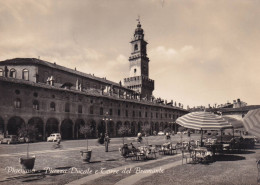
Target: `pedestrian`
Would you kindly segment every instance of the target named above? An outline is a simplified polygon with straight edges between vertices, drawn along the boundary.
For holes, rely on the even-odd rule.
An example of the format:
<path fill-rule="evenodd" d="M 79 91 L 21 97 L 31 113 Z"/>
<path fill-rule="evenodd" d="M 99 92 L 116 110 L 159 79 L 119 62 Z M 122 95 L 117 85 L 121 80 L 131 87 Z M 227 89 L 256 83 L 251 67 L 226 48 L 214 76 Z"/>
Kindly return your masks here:
<path fill-rule="evenodd" d="M 106 132 L 104 140 L 105 142 L 105 152 L 108 152 L 108 145 L 110 141 L 110 139 L 107 133 Z"/>

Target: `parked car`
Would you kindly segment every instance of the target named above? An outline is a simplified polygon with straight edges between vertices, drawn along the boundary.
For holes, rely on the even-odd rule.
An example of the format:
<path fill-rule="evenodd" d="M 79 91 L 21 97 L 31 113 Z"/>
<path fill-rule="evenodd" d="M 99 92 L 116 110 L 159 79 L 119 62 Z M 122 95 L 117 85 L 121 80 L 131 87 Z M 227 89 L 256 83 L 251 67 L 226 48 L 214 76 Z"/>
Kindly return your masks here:
<path fill-rule="evenodd" d="M 159 136 L 165 135 L 164 132 L 160 131 L 158 133 Z"/>
<path fill-rule="evenodd" d="M 0 141 L 1 144 L 5 143 L 9 144 L 13 144 L 18 143 L 18 137 L 15 135 L 8 135 Z"/>
<path fill-rule="evenodd" d="M 61 139 L 61 134 L 59 133 L 55 133 L 51 134 L 47 139 L 47 142 L 52 141 L 58 141 L 56 140 Z"/>
<path fill-rule="evenodd" d="M 30 139 L 26 137 L 19 137 L 18 139 L 19 143 L 32 143 L 36 141 L 36 139 L 35 138 L 31 139 Z"/>

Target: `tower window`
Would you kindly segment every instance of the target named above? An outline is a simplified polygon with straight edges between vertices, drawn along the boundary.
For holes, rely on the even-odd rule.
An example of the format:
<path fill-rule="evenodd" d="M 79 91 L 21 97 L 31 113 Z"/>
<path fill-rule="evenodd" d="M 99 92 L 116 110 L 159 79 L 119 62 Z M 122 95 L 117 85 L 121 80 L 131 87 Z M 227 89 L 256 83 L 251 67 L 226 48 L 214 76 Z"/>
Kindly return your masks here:
<path fill-rule="evenodd" d="M 136 71 L 136 67 L 134 70 L 134 73 L 136 73 L 137 69 Z"/>
<path fill-rule="evenodd" d="M 134 49 L 135 51 L 138 50 L 138 44 L 135 44 Z"/>

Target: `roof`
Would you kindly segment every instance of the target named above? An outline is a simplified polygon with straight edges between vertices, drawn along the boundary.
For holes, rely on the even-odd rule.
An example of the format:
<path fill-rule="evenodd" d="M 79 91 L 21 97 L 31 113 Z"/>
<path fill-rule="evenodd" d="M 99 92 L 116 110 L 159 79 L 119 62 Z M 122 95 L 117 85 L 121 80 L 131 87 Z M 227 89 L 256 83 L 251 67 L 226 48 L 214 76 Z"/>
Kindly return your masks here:
<path fill-rule="evenodd" d="M 255 109 L 260 108 L 260 105 L 248 105 L 250 106 L 246 106 L 237 108 L 217 108 L 209 110 L 210 111 L 219 111 L 223 113 L 232 112 L 249 112 L 247 111 Z"/>
<path fill-rule="evenodd" d="M 112 95 L 112 96 L 107 93 L 104 93 L 103 95 L 96 89 L 85 89 L 84 91 L 80 91 L 73 88 L 69 89 L 60 88 L 61 84 L 57 84 L 53 86 L 44 84 L 45 83 L 37 83 L 29 81 L 19 79 L 2 77 L 0 75 L 0 82 L 3 81 L 10 83 L 20 84 L 25 85 L 27 85 L 40 88 L 51 89 L 60 91 L 64 91 L 68 92 L 81 94 L 83 95 L 97 97 L 101 97 L 115 100 L 127 102 L 131 103 L 135 103 L 149 106 L 153 106 L 158 107 L 172 109 L 181 111 L 189 113 L 187 112 L 190 112 L 186 110 L 181 108 L 167 105 L 157 104 L 158 103 L 143 100 L 133 99 L 125 99 L 120 97 L 120 98 L 116 95 Z"/>
<path fill-rule="evenodd" d="M 125 89 L 129 91 L 134 91 L 123 86 L 120 86 L 120 84 L 107 80 L 103 78 L 97 77 L 93 75 L 84 73 L 79 71 L 68 68 L 65 67 L 57 64 L 55 62 L 53 63 L 46 61 L 34 58 L 13 58 L 15 59 L 10 59 L 3 61 L 0 62 L 0 65 L 40 65 L 56 69 L 60 70 L 74 74 L 84 77 L 101 82 L 106 83 L 104 84 L 109 84 Z"/>

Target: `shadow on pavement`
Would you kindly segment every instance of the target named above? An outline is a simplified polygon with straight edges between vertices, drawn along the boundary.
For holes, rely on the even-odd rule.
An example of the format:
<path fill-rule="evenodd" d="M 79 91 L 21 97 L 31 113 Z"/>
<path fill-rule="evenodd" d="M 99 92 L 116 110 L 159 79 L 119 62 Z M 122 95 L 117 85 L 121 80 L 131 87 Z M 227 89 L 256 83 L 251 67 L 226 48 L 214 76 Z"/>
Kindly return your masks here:
<path fill-rule="evenodd" d="M 88 162 L 85 162 L 89 164 L 94 163 L 101 163 L 101 161 L 92 161 Z"/>
<path fill-rule="evenodd" d="M 214 156 L 214 161 L 232 161 L 245 160 L 245 157 L 241 156 L 233 155 L 218 155 Z"/>
<path fill-rule="evenodd" d="M 236 154 L 250 154 L 257 153 L 253 151 L 241 150 L 239 151 L 233 151 L 229 153 Z"/>

